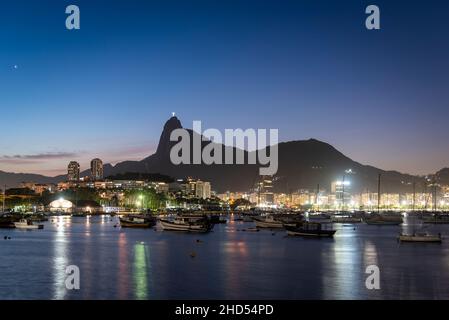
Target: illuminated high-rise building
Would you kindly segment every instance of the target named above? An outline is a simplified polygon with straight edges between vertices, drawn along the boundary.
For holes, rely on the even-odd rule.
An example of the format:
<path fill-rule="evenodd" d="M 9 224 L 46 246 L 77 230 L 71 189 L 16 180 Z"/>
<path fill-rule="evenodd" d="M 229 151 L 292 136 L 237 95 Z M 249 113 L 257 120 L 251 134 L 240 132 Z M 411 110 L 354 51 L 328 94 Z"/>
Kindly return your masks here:
<path fill-rule="evenodd" d="M 96 158 L 91 161 L 91 177 L 93 181 L 102 180 L 103 178 L 103 163 L 101 159 Z"/>
<path fill-rule="evenodd" d="M 256 189 L 258 193 L 258 205 L 261 206 L 269 206 L 274 204 L 273 180 L 274 179 L 270 176 L 266 176 L 262 178 L 262 179 L 258 184 Z"/>
<path fill-rule="evenodd" d="M 71 161 L 68 166 L 68 174 L 67 172 L 68 177 L 68 181 L 79 181 L 80 175 L 80 167 L 79 163 L 75 161 Z"/>
<path fill-rule="evenodd" d="M 211 186 L 210 182 L 206 182 L 198 180 L 195 184 L 195 196 L 199 198 L 206 199 L 210 198 L 211 196 Z"/>

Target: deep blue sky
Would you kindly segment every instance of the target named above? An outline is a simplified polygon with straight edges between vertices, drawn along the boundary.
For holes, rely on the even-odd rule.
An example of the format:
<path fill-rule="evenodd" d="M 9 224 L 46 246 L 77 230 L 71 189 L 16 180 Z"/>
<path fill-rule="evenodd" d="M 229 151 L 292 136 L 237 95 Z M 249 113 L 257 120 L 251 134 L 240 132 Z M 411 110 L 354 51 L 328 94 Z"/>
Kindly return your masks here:
<path fill-rule="evenodd" d="M 0 12 L 0 101 L 1 115 L 0 170 L 50 174 L 63 173 L 69 160 L 79 160 L 85 169 L 90 159 L 99 156 L 107 162 L 142 158 L 154 152 L 163 124 L 174 110 L 186 127 L 192 127 L 192 120 L 202 120 L 205 128 L 279 128 L 281 141 L 315 138 L 328 142 L 353 159 L 366 164 L 413 173 L 430 173 L 449 164 L 449 1 L 321 1 L 256 1 L 216 0 L 150 1 L 46 0 L 32 1 L 1 1 Z M 65 6 L 76 3 L 81 8 L 81 31 L 65 30 Z M 381 31 L 369 31 L 364 28 L 367 4 L 377 4 L 381 10 Z"/>

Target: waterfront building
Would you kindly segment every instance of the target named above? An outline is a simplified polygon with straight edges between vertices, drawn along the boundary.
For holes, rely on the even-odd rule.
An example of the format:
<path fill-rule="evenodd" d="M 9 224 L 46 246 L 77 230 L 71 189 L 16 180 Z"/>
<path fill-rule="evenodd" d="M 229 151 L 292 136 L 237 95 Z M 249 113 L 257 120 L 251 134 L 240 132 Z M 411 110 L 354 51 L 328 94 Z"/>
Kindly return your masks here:
<path fill-rule="evenodd" d="M 91 161 L 91 177 L 93 181 L 102 180 L 104 172 L 103 171 L 103 163 L 101 159 L 96 158 Z"/>
<path fill-rule="evenodd" d="M 166 194 L 169 192 L 169 185 L 168 183 L 160 182 L 159 182 L 152 183 L 152 184 L 157 193 L 161 193 Z"/>
<path fill-rule="evenodd" d="M 372 210 L 378 207 L 378 194 L 376 193 L 371 192 L 361 193 L 361 206 L 365 207 L 363 209 Z"/>
<path fill-rule="evenodd" d="M 55 212 L 72 213 L 75 206 L 74 205 L 71 201 L 66 200 L 62 198 L 60 199 L 52 201 L 48 206 L 50 211 L 51 212 Z"/>
<path fill-rule="evenodd" d="M 71 182 L 79 181 L 80 177 L 80 167 L 79 163 L 75 161 L 71 161 L 68 165 L 67 174 L 68 181 Z"/>
<path fill-rule="evenodd" d="M 301 190 L 298 192 L 296 192 L 291 195 L 291 202 L 293 206 L 297 206 L 302 207 L 300 206 L 305 206 L 313 204 L 312 199 L 312 193 L 308 193 L 310 192 L 307 190 Z"/>
<path fill-rule="evenodd" d="M 195 184 L 195 197 L 205 199 L 207 199 L 211 197 L 211 187 L 210 182 L 205 182 L 198 180 Z"/>
<path fill-rule="evenodd" d="M 258 206 L 264 207 L 269 206 L 273 206 L 275 203 L 273 188 L 273 178 L 269 176 L 266 176 L 262 178 L 262 180 L 256 185 L 256 190 L 258 194 L 258 200 L 257 202 Z"/>
<path fill-rule="evenodd" d="M 347 181 L 335 181 L 331 183 L 331 193 L 335 195 L 335 202 L 334 204 L 336 208 L 340 208 L 349 206 L 350 205 L 351 197 L 350 191 L 351 189 L 351 185 L 350 181 L 345 180 Z"/>
<path fill-rule="evenodd" d="M 400 198 L 399 194 L 386 193 L 382 193 L 384 194 L 381 194 L 381 199 L 380 204 L 382 208 L 386 209 L 390 209 L 399 208 L 400 206 Z"/>
<path fill-rule="evenodd" d="M 274 196 L 274 202 L 276 206 L 283 207 L 290 207 L 291 205 L 291 195 L 290 195 L 283 193 L 275 193 Z"/>
<path fill-rule="evenodd" d="M 56 191 L 57 189 L 57 185 L 55 184 L 49 183 L 51 184 L 43 184 L 31 182 L 23 182 L 20 184 L 21 188 L 26 188 L 31 190 L 35 193 L 39 195 L 42 195 L 43 192 L 47 191 L 52 193 Z"/>
<path fill-rule="evenodd" d="M 175 184 L 170 184 L 169 189 L 175 190 L 178 194 L 188 198 L 199 198 L 206 199 L 210 198 L 212 194 L 210 182 L 200 180 L 196 180 L 189 178 L 186 180 L 179 179 Z"/>
<path fill-rule="evenodd" d="M 236 200 L 239 199 L 244 199 L 251 201 L 252 194 L 251 194 L 244 192 L 232 192 L 228 191 L 225 193 L 221 194 L 217 194 L 217 197 L 223 201 L 227 202 L 231 201 L 231 202 Z M 257 202 L 257 196 L 258 195 L 254 194 L 254 198 L 255 202 L 253 203 Z"/>

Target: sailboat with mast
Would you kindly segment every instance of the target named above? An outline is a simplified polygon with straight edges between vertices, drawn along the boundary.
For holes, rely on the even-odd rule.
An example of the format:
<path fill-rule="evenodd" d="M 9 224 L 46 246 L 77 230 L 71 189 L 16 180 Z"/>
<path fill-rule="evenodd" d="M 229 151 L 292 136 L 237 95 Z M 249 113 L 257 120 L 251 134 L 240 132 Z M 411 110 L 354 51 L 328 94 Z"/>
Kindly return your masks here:
<path fill-rule="evenodd" d="M 437 235 L 432 235 L 426 232 L 417 232 L 416 229 L 416 224 L 414 220 L 413 222 L 413 229 L 411 234 L 401 233 L 400 234 L 398 238 L 399 243 L 400 242 L 410 242 L 433 243 L 440 243 L 442 242 L 442 238 L 440 233 Z M 415 193 L 415 181 L 413 184 L 413 213 L 415 209 L 415 202 L 416 198 Z"/>
<path fill-rule="evenodd" d="M 369 217 L 365 217 L 364 222 L 369 225 L 388 225 L 392 226 L 399 225 L 403 223 L 403 219 L 401 215 L 393 214 L 388 214 L 382 213 L 380 212 L 381 188 L 381 174 L 379 174 L 378 177 L 378 185 L 377 208 L 377 213 L 372 213 Z"/>

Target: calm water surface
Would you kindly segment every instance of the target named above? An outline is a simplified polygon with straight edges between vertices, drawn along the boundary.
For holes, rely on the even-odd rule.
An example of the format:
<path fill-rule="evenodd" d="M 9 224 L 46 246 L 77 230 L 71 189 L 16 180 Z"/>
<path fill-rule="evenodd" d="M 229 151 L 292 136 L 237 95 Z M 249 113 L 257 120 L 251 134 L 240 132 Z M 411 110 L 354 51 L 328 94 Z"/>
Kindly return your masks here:
<path fill-rule="evenodd" d="M 113 228 L 119 221 L 115 218 L 103 216 L 87 218 L 75 217 L 54 218 L 45 223 L 44 230 L 27 231 L 0 229 L 0 299 L 449 299 L 449 225 L 429 226 L 428 231 L 442 234 L 446 239 L 442 244 L 398 244 L 396 238 L 401 229 L 411 228 L 411 220 L 403 226 L 333 225 L 338 231 L 334 239 L 309 239 L 285 237 L 285 232 L 277 231 L 245 232 L 240 230 L 254 226 L 250 223 L 232 221 L 226 225 L 217 225 L 211 234 L 199 235 L 147 230 Z M 65 287 L 65 268 L 69 265 L 78 265 L 81 275 L 81 290 L 68 292 Z M 381 273 L 381 290 L 370 291 L 365 288 L 366 266 L 379 265 Z M 3 240 L 4 236 L 10 236 L 12 240 Z"/>

